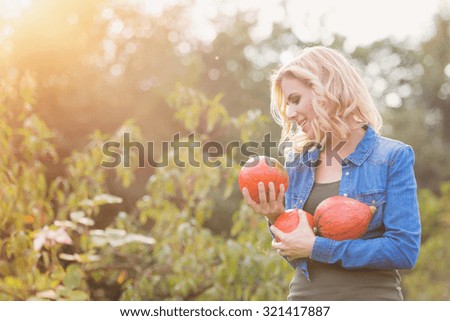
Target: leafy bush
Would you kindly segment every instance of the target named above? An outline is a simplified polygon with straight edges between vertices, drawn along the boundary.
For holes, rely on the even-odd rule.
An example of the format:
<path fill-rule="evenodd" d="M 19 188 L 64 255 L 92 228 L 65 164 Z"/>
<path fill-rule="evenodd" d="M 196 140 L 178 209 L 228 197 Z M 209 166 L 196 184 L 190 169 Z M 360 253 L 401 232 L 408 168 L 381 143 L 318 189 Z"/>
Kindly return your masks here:
<path fill-rule="evenodd" d="M 0 204 L 0 300 L 84 300 L 103 299 L 144 300 L 267 300 L 284 299 L 289 275 L 278 255 L 269 253 L 270 237 L 264 220 L 253 213 L 235 197 L 237 175 L 240 168 L 232 151 L 209 159 L 223 162 L 219 167 L 206 166 L 202 160 L 206 152 L 202 149 L 181 149 L 178 158 L 187 163 L 186 168 L 176 165 L 172 154 L 169 158 L 169 166 L 158 169 L 148 182 L 147 194 L 137 203 L 138 213 L 119 212 L 112 223 L 102 230 L 95 227 L 101 207 L 122 202 L 122 198 L 109 194 L 106 182 L 108 175 L 114 174 L 126 188 L 133 182 L 138 155 L 132 153 L 132 168 L 119 166 L 112 170 L 100 167 L 103 159 L 102 147 L 109 138 L 97 132 L 92 135 L 89 143 L 82 151 L 73 151 L 69 158 L 60 161 L 54 147 L 54 134 L 32 110 L 34 85 L 32 77 L 25 75 L 2 83 L 0 111 L 1 129 L 0 146 L 4 152 L 1 157 L 0 193 L 2 200 Z M 230 130 L 241 131 L 241 137 L 249 138 L 260 130 L 268 119 L 255 112 L 245 114 L 235 119 L 230 117 L 220 102 L 220 95 L 210 100 L 198 92 L 180 87 L 168 98 L 178 119 L 203 142 Z M 232 215 L 232 212 L 214 213 L 218 208 L 214 200 L 234 203 L 233 225 L 229 235 L 215 234 L 204 224 L 216 215 Z M 132 133 L 137 140 L 141 139 L 139 130 L 129 121 L 108 140 L 121 142 L 118 152 L 124 153 L 123 133 Z M 56 163 L 64 165 L 64 175 L 49 179 L 50 166 Z M 190 166 L 189 159 L 199 160 L 199 166 Z"/>
<path fill-rule="evenodd" d="M 90 280 L 94 277 L 98 262 L 104 259 L 102 248 L 106 247 L 110 250 L 130 242 L 136 242 L 147 245 L 155 242 L 149 237 L 129 233 L 124 229 L 119 229 L 121 216 L 106 230 L 94 229 L 95 219 L 102 205 L 120 203 L 121 199 L 109 194 L 106 185 L 107 171 L 99 166 L 103 158 L 102 149 L 105 137 L 97 133 L 92 136 L 91 143 L 82 151 L 74 151 L 70 157 L 64 160 L 66 175 L 49 180 L 47 175 L 49 171 L 48 164 L 56 163 L 58 159 L 53 142 L 54 134 L 33 111 L 34 80 L 27 73 L 21 77 L 13 70 L 9 71 L 10 77 L 2 80 L 0 84 L 0 146 L 4 152 L 0 158 L 0 199 L 0 300 L 59 299 L 86 300 L 91 298 Z M 125 186 L 130 184 L 133 177 L 132 170 L 118 167 L 115 172 Z M 128 124 L 121 131 L 135 131 L 132 124 Z M 101 237 L 105 242 L 98 242 Z M 106 275 L 108 270 L 104 269 Z"/>
<path fill-rule="evenodd" d="M 422 223 L 423 227 L 422 236 L 422 245 L 417 264 L 413 270 L 405 275 L 404 281 L 407 299 L 412 300 L 450 300 L 450 281 L 448 277 L 448 269 L 450 254 L 450 250 L 448 246 L 450 240 L 450 236 L 448 232 L 450 225 L 450 206 L 448 202 L 450 198 L 450 181 L 441 185 L 441 191 L 439 196 L 426 189 L 422 189 L 419 193 L 419 199 Z"/>

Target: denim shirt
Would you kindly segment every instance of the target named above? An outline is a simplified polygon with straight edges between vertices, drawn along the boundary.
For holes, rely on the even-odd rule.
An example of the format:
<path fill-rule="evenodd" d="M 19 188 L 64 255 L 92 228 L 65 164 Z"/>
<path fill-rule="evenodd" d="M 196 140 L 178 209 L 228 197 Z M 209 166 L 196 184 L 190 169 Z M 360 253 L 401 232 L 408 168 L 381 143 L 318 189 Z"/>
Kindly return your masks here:
<path fill-rule="evenodd" d="M 317 236 L 310 255 L 310 259 L 329 264 L 337 263 L 347 269 L 367 268 L 382 269 L 410 269 L 414 266 L 418 256 L 421 239 L 421 227 L 417 196 L 417 187 L 414 172 L 414 153 L 411 147 L 400 142 L 380 136 L 368 125 L 365 135 L 352 154 L 342 160 L 342 175 L 339 191 L 339 195 L 350 197 L 377 208 L 366 233 L 360 239 L 337 241 Z M 289 186 L 285 194 L 286 209 L 295 208 L 302 209 L 310 193 L 315 180 L 314 164 L 319 158 L 319 150 L 315 148 L 286 160 L 285 165 L 289 175 Z M 299 268 L 309 281 L 309 276 L 306 257 L 288 262 L 294 268 Z"/>

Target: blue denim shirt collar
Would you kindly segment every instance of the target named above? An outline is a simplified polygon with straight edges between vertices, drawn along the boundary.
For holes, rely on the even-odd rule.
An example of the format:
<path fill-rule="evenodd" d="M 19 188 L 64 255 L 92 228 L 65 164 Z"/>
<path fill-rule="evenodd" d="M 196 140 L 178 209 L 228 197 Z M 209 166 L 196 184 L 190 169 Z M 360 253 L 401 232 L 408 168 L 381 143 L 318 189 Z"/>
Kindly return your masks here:
<path fill-rule="evenodd" d="M 373 150 L 378 140 L 379 136 L 371 126 L 365 126 L 366 132 L 362 140 L 358 144 L 354 152 L 347 156 L 346 159 L 350 161 L 354 164 L 360 167 L 369 156 Z"/>

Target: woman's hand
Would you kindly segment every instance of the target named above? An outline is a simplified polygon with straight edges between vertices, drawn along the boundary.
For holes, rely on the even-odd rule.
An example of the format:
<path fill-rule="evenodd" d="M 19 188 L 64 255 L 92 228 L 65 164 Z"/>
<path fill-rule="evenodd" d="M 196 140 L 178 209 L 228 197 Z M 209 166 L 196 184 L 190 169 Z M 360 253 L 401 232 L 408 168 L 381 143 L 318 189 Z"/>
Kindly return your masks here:
<path fill-rule="evenodd" d="M 286 256 L 289 261 L 291 261 L 297 258 L 309 258 L 316 237 L 313 231 L 309 225 L 304 211 L 299 210 L 300 222 L 296 229 L 289 233 L 284 233 L 273 225 L 270 228 L 276 238 L 272 242 L 272 246 L 281 256 Z"/>
<path fill-rule="evenodd" d="M 248 189 L 244 187 L 242 191 L 244 198 L 246 202 L 254 211 L 267 217 L 268 220 L 273 224 L 276 219 L 280 214 L 284 212 L 284 208 L 283 201 L 285 193 L 285 189 L 284 184 L 280 184 L 280 191 L 278 197 L 276 197 L 274 183 L 272 182 L 268 183 L 269 191 L 269 200 L 266 199 L 266 194 L 265 187 L 263 182 L 258 182 L 258 188 L 259 198 L 260 202 L 258 203 L 251 199 Z"/>

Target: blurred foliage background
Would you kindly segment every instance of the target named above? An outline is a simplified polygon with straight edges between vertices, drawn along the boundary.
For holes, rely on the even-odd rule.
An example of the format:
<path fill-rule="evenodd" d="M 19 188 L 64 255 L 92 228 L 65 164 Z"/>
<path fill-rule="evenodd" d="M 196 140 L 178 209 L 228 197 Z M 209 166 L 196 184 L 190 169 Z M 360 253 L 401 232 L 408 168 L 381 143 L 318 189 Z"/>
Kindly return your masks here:
<path fill-rule="evenodd" d="M 449 264 L 450 186 L 450 126 L 450 9 L 444 6 L 434 17 L 434 32 L 414 45 L 386 38 L 368 45 L 349 49 L 344 36 L 338 34 L 317 43 L 304 43 L 296 37 L 286 23 L 273 23 L 271 34 L 263 39 L 253 37 L 258 14 L 221 7 L 207 21 L 216 31 L 209 41 L 202 40 L 191 17 L 194 0 L 179 1 L 165 7 L 153 2 L 108 0 L 80 1 L 35 0 L 15 2 L 20 15 L 8 16 L 4 0 L 0 9 L 0 240 L 0 300 L 285 300 L 292 269 L 270 249 L 271 239 L 263 219 L 254 215 L 244 204 L 236 182 L 242 156 L 231 148 L 220 154 L 212 150 L 182 148 L 176 156 L 167 144 L 177 133 L 188 145 L 190 132 L 201 142 L 260 141 L 269 131 L 273 140 L 278 140 L 280 130 L 269 117 L 269 76 L 282 57 L 294 56 L 300 46 L 322 44 L 345 51 L 360 69 L 384 117 L 385 125 L 383 134 L 410 144 L 416 152 L 416 168 L 423 228 L 423 242 L 418 264 L 412 271 L 402 271 L 406 300 L 450 300 Z M 130 150 L 130 166 L 102 167 L 105 157 L 102 148 L 107 141 L 121 142 L 116 151 L 123 159 Z M 145 152 L 154 160 L 167 160 L 167 167 L 139 166 L 142 154 L 133 142 L 154 142 Z M 175 155 L 181 162 L 196 159 L 201 165 L 181 167 L 174 163 Z M 201 161 L 206 155 L 223 165 L 213 168 Z M 129 132 L 132 142 L 124 140 L 124 134 Z M 270 156 L 280 157 L 275 147 Z"/>

